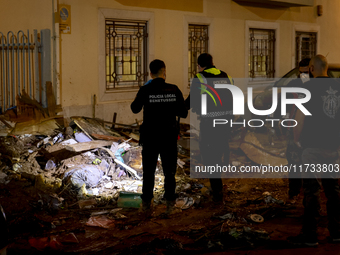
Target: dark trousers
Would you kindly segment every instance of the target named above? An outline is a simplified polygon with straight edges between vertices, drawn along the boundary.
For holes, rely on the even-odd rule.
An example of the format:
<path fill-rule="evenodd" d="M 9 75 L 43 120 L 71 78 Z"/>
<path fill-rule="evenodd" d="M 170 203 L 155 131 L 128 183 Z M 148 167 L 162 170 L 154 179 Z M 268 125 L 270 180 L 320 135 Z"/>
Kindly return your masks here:
<path fill-rule="evenodd" d="M 225 125 L 219 126 L 212 128 L 211 120 L 201 120 L 200 131 L 200 151 L 202 159 L 203 166 L 214 166 L 217 164 L 221 166 L 229 164 L 230 148 L 229 149 L 230 128 Z M 213 178 L 210 178 L 210 183 L 213 194 L 213 196 L 217 198 L 221 197 L 223 189 L 223 185 L 220 173 L 214 173 Z"/>
<path fill-rule="evenodd" d="M 165 177 L 164 182 L 164 191 L 165 189 L 164 197 L 166 200 L 171 201 L 175 200 L 175 192 L 176 184 L 175 177 L 177 166 L 177 134 L 168 135 L 169 136 L 159 135 L 160 136 L 155 135 L 148 137 L 150 138 L 144 137 L 143 148 L 142 153 L 143 173 L 143 177 L 142 200 L 147 203 L 151 201 L 153 197 L 153 192 L 155 181 L 155 172 L 159 154 L 160 155 L 163 171 Z"/>
<path fill-rule="evenodd" d="M 325 173 L 309 172 L 307 168 L 307 173 L 302 173 L 303 178 L 304 200 L 304 216 L 302 232 L 307 235 L 315 237 L 317 236 L 317 223 L 320 216 L 319 214 L 320 208 L 320 190 L 322 184 L 327 200 L 327 206 L 328 228 L 331 236 L 336 237 L 340 237 L 340 191 L 338 179 L 340 173 L 334 173 L 327 172 Z M 337 164 L 338 155 L 337 151 L 317 148 L 305 148 L 302 154 L 302 164 L 325 164 L 328 166 L 331 164 Z"/>
<path fill-rule="evenodd" d="M 297 147 L 298 146 L 294 143 L 294 139 L 293 134 L 291 130 L 289 130 L 287 136 L 287 145 L 286 156 L 288 163 L 288 165 L 295 165 L 297 170 L 299 167 L 301 165 L 302 149 Z M 288 173 L 289 183 L 289 189 L 288 194 L 290 198 L 291 198 L 299 194 L 301 194 L 300 193 L 302 187 L 302 183 L 301 174 L 298 169 L 296 172 L 292 171 Z"/>

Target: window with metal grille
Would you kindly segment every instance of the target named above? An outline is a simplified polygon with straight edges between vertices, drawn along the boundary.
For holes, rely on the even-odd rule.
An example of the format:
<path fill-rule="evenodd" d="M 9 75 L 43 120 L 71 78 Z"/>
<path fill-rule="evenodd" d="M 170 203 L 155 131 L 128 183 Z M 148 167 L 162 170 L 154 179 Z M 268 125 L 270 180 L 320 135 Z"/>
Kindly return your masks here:
<path fill-rule="evenodd" d="M 316 55 L 317 39 L 317 33 L 315 32 L 298 32 L 297 30 L 296 35 L 296 66 L 298 66 L 298 64 L 302 59 L 307 58 L 311 58 Z"/>
<path fill-rule="evenodd" d="M 197 60 L 198 56 L 202 53 L 208 53 L 208 25 L 197 25 L 189 24 L 188 35 L 188 83 L 190 86 L 190 80 L 195 77 L 196 73 L 198 72 L 197 65 Z"/>
<path fill-rule="evenodd" d="M 249 33 L 250 37 L 249 42 L 249 77 L 253 80 L 259 80 L 267 78 L 274 78 L 275 70 L 275 63 L 274 59 L 275 53 L 275 30 L 263 29 L 256 29 L 250 28 Z"/>
<path fill-rule="evenodd" d="M 106 56 L 106 90 L 110 90 L 118 88 L 135 87 L 141 86 L 146 82 L 148 74 L 147 69 L 147 21 L 118 20 L 106 19 L 106 26 L 105 50 Z"/>

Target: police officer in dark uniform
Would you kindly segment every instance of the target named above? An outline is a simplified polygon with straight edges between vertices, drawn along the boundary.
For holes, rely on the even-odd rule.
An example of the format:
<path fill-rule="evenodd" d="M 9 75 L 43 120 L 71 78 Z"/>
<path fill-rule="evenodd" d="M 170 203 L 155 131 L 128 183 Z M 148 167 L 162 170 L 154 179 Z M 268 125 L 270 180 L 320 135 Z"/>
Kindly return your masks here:
<path fill-rule="evenodd" d="M 175 177 L 177 165 L 177 146 L 178 128 L 176 117 L 186 118 L 188 113 L 184 103 L 184 99 L 182 93 L 176 85 L 170 84 L 165 82 L 166 74 L 166 68 L 163 61 L 156 59 L 149 64 L 151 76 L 154 79 L 147 85 L 140 88 L 135 99 L 130 106 L 133 113 L 139 113 L 143 108 L 143 123 L 140 128 L 140 143 L 143 147 L 142 154 L 143 170 L 142 207 L 142 211 L 146 213 L 151 213 L 151 203 L 153 196 L 154 182 L 154 178 L 158 157 L 160 154 L 163 170 L 165 176 L 164 185 L 165 192 L 164 197 L 167 203 L 167 213 L 169 214 L 174 210 L 176 184 Z"/>
<path fill-rule="evenodd" d="M 186 105 L 189 110 L 191 107 L 193 112 L 197 113 L 200 119 L 200 139 L 199 144 L 202 161 L 204 166 L 216 166 L 217 163 L 220 166 L 229 164 L 229 156 L 230 152 L 229 147 L 229 142 L 231 130 L 230 125 L 218 125 L 213 128 L 213 121 L 215 118 L 220 119 L 232 119 L 232 107 L 233 101 L 231 92 L 227 89 L 221 89 L 215 88 L 214 84 L 234 84 L 233 79 L 226 73 L 216 68 L 213 64 L 213 59 L 211 55 L 207 53 L 202 53 L 197 59 L 199 72 L 193 80 L 190 89 L 190 94 L 186 100 Z M 222 180 L 219 173 L 215 173 L 210 180 L 213 198 L 214 202 L 223 202 L 223 187 Z M 201 109 L 201 94 L 209 92 L 215 98 L 215 102 L 210 96 L 207 100 L 207 108 L 210 111 L 206 114 L 202 114 Z"/>

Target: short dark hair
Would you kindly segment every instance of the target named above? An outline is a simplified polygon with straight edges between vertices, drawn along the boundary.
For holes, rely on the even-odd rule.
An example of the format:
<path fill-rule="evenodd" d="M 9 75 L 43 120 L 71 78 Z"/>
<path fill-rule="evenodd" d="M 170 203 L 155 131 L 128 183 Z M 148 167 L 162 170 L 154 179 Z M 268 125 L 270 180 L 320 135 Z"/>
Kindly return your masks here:
<path fill-rule="evenodd" d="M 309 65 L 311 58 L 306 58 L 302 59 L 299 63 L 299 67 L 305 67 L 309 66 Z"/>
<path fill-rule="evenodd" d="M 155 75 L 159 74 L 159 73 L 163 67 L 164 68 L 165 68 L 165 64 L 162 60 L 156 59 L 151 62 L 150 61 L 149 69 L 150 67 L 150 72 Z"/>
<path fill-rule="evenodd" d="M 207 53 L 202 53 L 198 58 L 197 63 L 202 67 L 208 67 L 213 66 L 213 59 L 211 55 Z"/>

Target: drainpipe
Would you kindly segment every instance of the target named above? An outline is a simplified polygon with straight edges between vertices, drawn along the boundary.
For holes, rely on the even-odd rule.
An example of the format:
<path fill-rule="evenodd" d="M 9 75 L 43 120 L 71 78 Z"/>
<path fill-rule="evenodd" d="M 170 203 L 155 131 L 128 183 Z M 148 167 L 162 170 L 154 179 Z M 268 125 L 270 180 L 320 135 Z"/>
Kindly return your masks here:
<path fill-rule="evenodd" d="M 59 5 L 59 0 L 52 0 L 52 13 L 53 21 L 52 25 L 53 41 L 53 77 L 54 93 L 56 98 L 56 102 L 57 104 L 61 104 L 61 93 L 60 72 L 60 40 L 59 19 L 59 13 L 58 9 Z"/>

